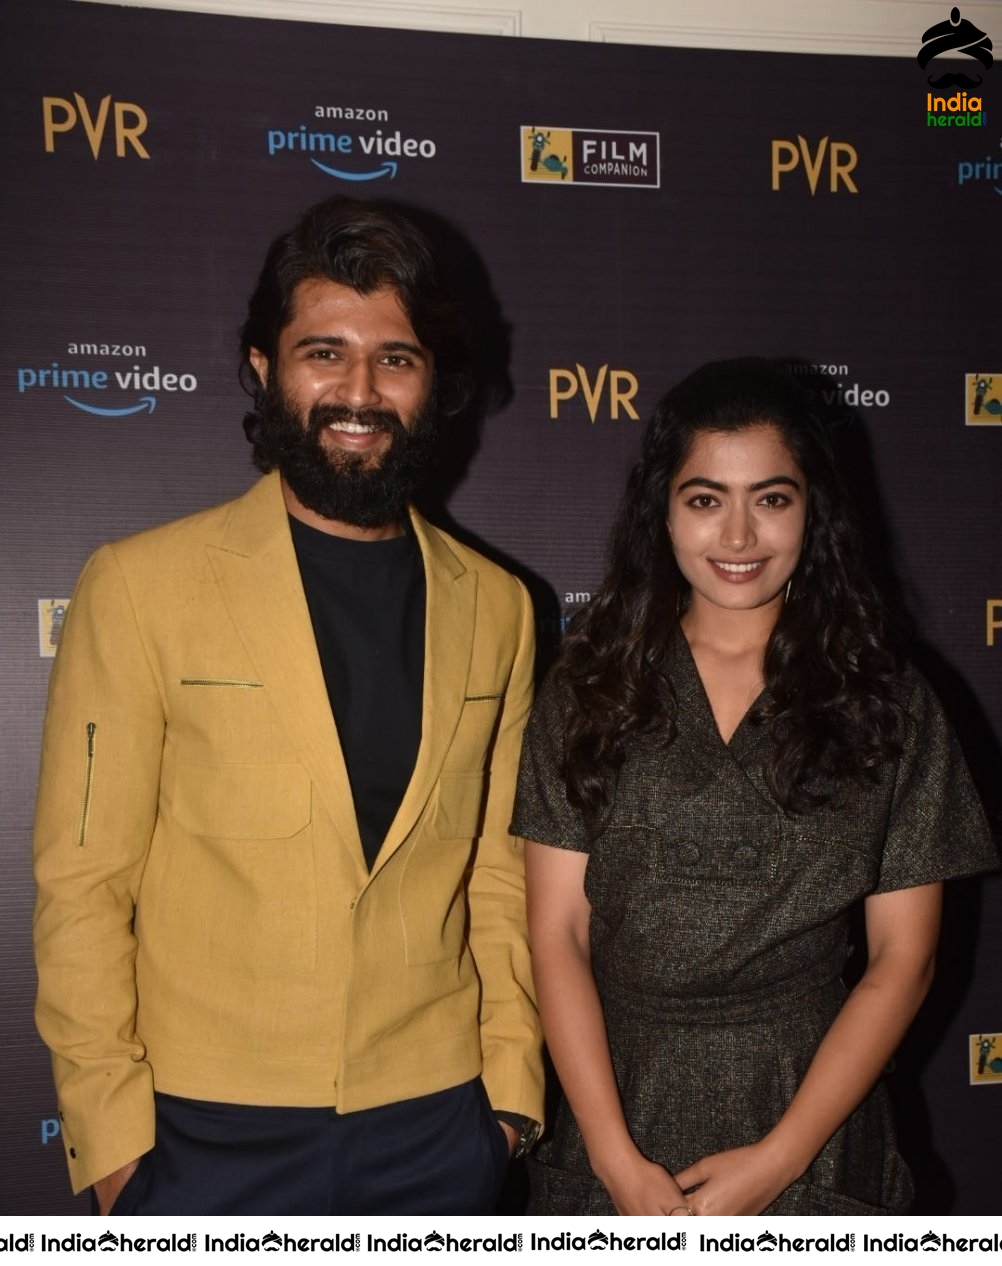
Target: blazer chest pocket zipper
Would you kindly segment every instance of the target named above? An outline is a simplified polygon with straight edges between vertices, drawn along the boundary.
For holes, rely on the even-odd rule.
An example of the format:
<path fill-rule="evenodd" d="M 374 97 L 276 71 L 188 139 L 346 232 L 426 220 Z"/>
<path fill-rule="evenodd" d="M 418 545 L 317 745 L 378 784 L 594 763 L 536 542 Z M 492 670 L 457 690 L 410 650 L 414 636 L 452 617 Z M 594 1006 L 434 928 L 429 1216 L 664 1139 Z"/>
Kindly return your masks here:
<path fill-rule="evenodd" d="M 263 688 L 263 683 L 258 681 L 233 679 L 180 678 L 180 685 L 192 687 L 232 687 L 254 689 Z"/>
<path fill-rule="evenodd" d="M 84 795 L 78 837 L 78 847 L 85 846 L 89 818 L 93 781 L 95 750 L 96 723 L 90 720 L 86 727 L 87 738 Z"/>

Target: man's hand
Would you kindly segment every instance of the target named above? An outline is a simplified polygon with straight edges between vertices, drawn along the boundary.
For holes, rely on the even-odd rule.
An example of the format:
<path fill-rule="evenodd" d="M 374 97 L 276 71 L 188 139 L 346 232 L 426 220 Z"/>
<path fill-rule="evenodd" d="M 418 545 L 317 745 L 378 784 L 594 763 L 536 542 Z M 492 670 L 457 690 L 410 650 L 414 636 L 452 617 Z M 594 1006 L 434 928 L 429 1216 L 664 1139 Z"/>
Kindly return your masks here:
<path fill-rule="evenodd" d="M 519 1135 L 511 1124 L 498 1118 L 498 1123 L 505 1134 L 508 1143 L 509 1155 L 509 1160 L 513 1154 L 518 1142 Z"/>
<path fill-rule="evenodd" d="M 139 1157 L 94 1183 L 93 1188 L 98 1205 L 98 1212 L 102 1215 L 108 1214 L 125 1185 L 135 1172 L 139 1163 Z"/>

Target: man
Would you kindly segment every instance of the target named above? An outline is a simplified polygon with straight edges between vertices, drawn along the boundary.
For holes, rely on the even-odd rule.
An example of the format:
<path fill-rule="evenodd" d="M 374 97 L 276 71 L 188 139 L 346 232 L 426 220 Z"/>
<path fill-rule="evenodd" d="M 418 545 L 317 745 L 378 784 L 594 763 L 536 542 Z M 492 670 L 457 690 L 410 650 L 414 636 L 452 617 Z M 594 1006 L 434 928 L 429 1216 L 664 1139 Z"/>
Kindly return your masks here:
<path fill-rule="evenodd" d="M 264 478 L 239 500 L 99 550 L 85 567 L 67 617 L 51 681 L 36 822 L 38 1025 L 52 1052 L 73 1190 L 92 1185 L 101 1213 L 490 1213 L 511 1150 L 529 1146 L 541 1115 L 541 1067 L 525 930 L 521 844 L 507 834 L 521 731 L 529 708 L 533 653 L 531 606 L 521 583 L 430 525 L 409 503 L 436 450 L 439 412 L 456 412 L 468 395 L 461 326 L 439 285 L 428 241 L 399 211 L 331 198 L 271 245 L 241 340 L 257 406 L 244 423 Z"/>

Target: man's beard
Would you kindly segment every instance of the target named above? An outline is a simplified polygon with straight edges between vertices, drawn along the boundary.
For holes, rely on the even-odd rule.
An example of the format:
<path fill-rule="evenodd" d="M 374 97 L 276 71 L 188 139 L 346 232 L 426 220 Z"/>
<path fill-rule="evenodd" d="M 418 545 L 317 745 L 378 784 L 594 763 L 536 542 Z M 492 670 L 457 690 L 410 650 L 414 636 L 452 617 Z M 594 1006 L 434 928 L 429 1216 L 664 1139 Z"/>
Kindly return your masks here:
<path fill-rule="evenodd" d="M 434 387 L 408 428 L 392 410 L 314 403 L 305 419 L 280 387 L 268 384 L 260 403 L 254 428 L 255 462 L 261 469 L 278 469 L 300 504 L 324 518 L 363 528 L 376 528 L 405 520 L 408 503 L 432 466 L 438 453 L 440 436 Z M 390 436 L 389 444 L 378 457 L 341 450 L 325 444 L 321 435 L 329 423 L 346 421 L 379 428 Z"/>

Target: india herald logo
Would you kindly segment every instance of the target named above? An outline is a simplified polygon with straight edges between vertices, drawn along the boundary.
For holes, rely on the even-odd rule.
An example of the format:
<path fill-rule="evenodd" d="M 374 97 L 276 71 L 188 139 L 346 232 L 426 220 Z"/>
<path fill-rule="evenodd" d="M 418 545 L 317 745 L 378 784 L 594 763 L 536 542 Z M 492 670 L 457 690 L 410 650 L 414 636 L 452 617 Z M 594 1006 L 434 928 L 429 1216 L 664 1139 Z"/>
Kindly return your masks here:
<path fill-rule="evenodd" d="M 938 23 L 926 30 L 922 37 L 922 46 L 917 56 L 918 63 L 924 70 L 934 58 L 946 53 L 955 51 L 978 60 L 988 71 L 993 67 L 992 40 L 973 23 L 961 17 L 959 8 L 954 6 L 951 10 L 949 20 Z M 960 72 L 956 73 L 949 72 L 936 79 L 930 76 L 927 81 L 931 88 L 945 89 L 956 86 L 962 88 L 977 88 L 983 81 L 982 76 L 974 79 Z"/>

